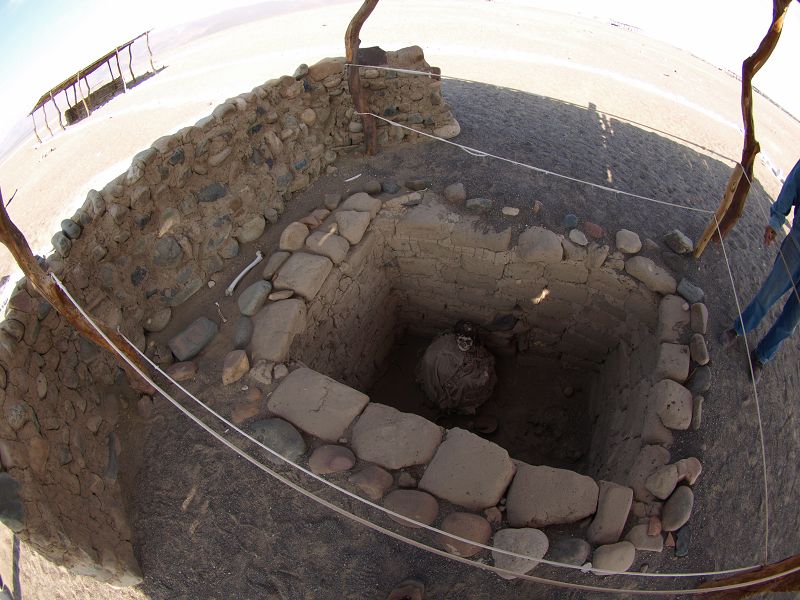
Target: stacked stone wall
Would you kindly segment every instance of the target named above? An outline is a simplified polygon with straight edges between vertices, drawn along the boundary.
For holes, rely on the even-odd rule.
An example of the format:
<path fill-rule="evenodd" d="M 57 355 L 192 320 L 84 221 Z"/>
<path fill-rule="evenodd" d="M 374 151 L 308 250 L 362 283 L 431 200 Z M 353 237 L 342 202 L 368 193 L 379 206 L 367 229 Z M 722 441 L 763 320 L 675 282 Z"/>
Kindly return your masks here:
<path fill-rule="evenodd" d="M 100 190 L 90 190 L 84 204 L 53 237 L 54 251 L 45 266 L 59 276 L 82 305 L 113 328 L 117 327 L 158 362 L 169 351 L 149 338 L 167 326 L 175 310 L 204 288 L 218 284 L 227 265 L 277 221 L 293 194 L 307 188 L 321 173 L 332 172 L 339 153 L 363 147 L 362 125 L 347 88 L 343 58 L 330 58 L 259 86 L 216 107 L 212 114 L 193 125 L 161 138 L 134 157 L 129 168 Z M 131 584 L 140 580 L 117 476 L 120 441 L 115 431 L 121 411 L 126 410 L 121 372 L 114 360 L 80 338 L 25 280 L 16 287 L 0 330 L 0 481 L 3 504 L 0 516 L 20 537 L 56 563 L 116 584 Z M 451 136 L 459 131 L 435 78 L 399 76 L 375 69 L 363 72 L 363 84 L 374 111 L 418 130 Z M 385 54 L 389 65 L 433 72 L 418 46 Z M 378 140 L 383 145 L 416 140 L 418 134 L 382 124 Z M 345 280 L 327 292 L 334 297 L 352 295 Z M 313 320 L 326 321 L 320 304 L 309 307 Z M 367 347 L 351 349 L 364 355 Z"/>

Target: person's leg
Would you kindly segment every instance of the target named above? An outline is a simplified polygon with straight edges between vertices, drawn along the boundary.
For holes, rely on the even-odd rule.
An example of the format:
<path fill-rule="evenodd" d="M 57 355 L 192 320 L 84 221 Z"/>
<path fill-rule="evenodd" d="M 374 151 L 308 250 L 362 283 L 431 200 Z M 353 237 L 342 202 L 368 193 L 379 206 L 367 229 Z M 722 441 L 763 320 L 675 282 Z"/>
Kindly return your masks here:
<path fill-rule="evenodd" d="M 795 290 L 791 291 L 782 311 L 778 318 L 769 331 L 759 343 L 755 351 L 755 356 L 762 364 L 766 364 L 774 358 L 784 340 L 791 336 L 800 321 L 800 302 L 797 297 L 800 290 Z"/>
<path fill-rule="evenodd" d="M 742 313 L 742 319 L 736 318 L 730 328 L 737 335 L 753 331 L 773 305 L 793 286 L 790 274 L 796 271 L 798 251 L 794 246 L 794 240 L 787 236 L 780 248 L 779 253 L 767 278 L 761 286 L 755 296 Z M 787 272 L 787 262 L 789 267 Z"/>

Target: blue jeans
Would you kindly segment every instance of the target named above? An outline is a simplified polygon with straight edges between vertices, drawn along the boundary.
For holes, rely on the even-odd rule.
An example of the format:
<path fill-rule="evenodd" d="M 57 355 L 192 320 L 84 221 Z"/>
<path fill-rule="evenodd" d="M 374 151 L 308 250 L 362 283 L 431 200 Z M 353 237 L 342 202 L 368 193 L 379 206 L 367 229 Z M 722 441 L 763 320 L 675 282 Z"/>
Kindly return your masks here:
<path fill-rule="evenodd" d="M 800 227 L 792 227 L 789 234 L 784 240 L 771 271 L 753 299 L 742 314 L 742 321 L 736 319 L 732 327 L 739 335 L 754 330 L 768 311 L 787 291 L 792 290 L 781 313 L 769 331 L 756 347 L 755 354 L 760 362 L 766 363 L 773 359 L 784 340 L 791 336 L 800 319 L 800 304 L 798 300 L 800 277 Z"/>

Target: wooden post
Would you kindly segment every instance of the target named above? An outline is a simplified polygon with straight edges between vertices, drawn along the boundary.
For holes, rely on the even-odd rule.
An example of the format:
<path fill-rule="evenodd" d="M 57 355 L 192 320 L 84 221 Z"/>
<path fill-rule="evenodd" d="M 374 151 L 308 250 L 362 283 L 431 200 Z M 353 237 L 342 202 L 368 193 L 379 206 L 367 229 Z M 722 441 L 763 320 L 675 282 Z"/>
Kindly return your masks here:
<path fill-rule="evenodd" d="M 42 104 L 42 108 L 44 120 L 44 123 L 46 128 L 50 134 L 51 137 L 53 137 L 53 133 L 50 127 L 48 122 L 48 118 L 46 112 L 46 102 Z"/>
<path fill-rule="evenodd" d="M 80 92 L 81 96 L 81 100 L 85 109 L 87 116 L 91 115 L 91 110 L 90 110 L 83 92 L 82 88 L 80 84 L 80 73 L 76 77 L 76 83 L 77 87 Z M 88 81 L 87 86 L 88 88 Z M 76 100 L 77 103 L 77 97 Z"/>
<path fill-rule="evenodd" d="M 123 85 L 123 89 L 124 93 L 127 93 L 127 85 L 123 74 L 121 70 L 119 55 L 119 50 L 118 46 L 115 50 L 117 68 Z"/>
<path fill-rule="evenodd" d="M 109 60 L 106 61 L 107 66 L 109 69 L 110 74 L 112 82 L 113 82 L 114 76 L 113 71 L 111 66 L 110 57 Z"/>
<path fill-rule="evenodd" d="M 755 127 L 753 109 L 752 79 L 770 57 L 780 37 L 784 20 L 791 0 L 773 0 L 773 13 L 772 22 L 768 31 L 755 53 L 743 61 L 742 69 L 742 80 L 741 103 L 744 131 L 744 139 L 741 164 L 744 168 L 735 169 L 731 175 L 723 198 L 717 211 L 719 218 L 719 230 L 706 239 L 706 233 L 711 229 L 716 229 L 716 222 L 710 222 L 696 245 L 694 256 L 699 258 L 710 239 L 717 239 L 720 234 L 724 237 L 735 225 L 741 215 L 750 190 L 756 156 L 760 151 L 760 146 L 755 136 Z M 727 207 L 724 207 L 728 190 L 733 190 Z"/>
<path fill-rule="evenodd" d="M 150 65 L 153 72 L 155 75 L 156 71 L 153 61 L 153 55 L 149 42 L 149 31 L 146 31 L 145 34 L 146 41 L 146 45 L 148 52 Z"/>
<path fill-rule="evenodd" d="M 128 44 L 129 56 L 129 70 L 131 74 L 132 80 L 135 83 L 136 78 L 132 69 L 132 42 Z"/>
<path fill-rule="evenodd" d="M 62 115 L 60 108 L 56 102 L 55 98 L 51 90 L 50 95 L 51 101 L 52 101 L 57 110 L 58 116 L 59 124 L 62 130 L 66 130 L 63 122 Z"/>
<path fill-rule="evenodd" d="M 739 599 L 747 596 L 765 592 L 787 592 L 800 590 L 800 573 L 796 572 L 765 583 L 757 584 L 741 589 L 705 594 L 701 597 L 717 600 Z M 777 563 L 772 564 L 723 579 L 713 579 L 699 585 L 700 589 L 751 581 L 761 578 L 779 574 L 800 566 L 800 555 L 795 555 Z"/>
<path fill-rule="evenodd" d="M 111 352 L 116 356 L 116 352 L 111 347 L 84 318 L 62 291 L 41 267 L 32 252 L 25 237 L 11 220 L 2 199 L 2 193 L 0 189 L 0 243 L 6 246 L 35 290 L 83 336 L 97 345 Z M 139 357 L 131 353 L 125 340 L 114 330 L 99 321 L 95 320 L 111 341 L 139 368 L 147 374 L 147 369 Z M 125 369 L 131 383 L 137 390 L 147 392 L 151 388 L 124 362 L 121 366 Z"/>
<path fill-rule="evenodd" d="M 31 117 L 33 122 L 34 130 L 34 131 L 36 138 L 41 145 L 42 141 L 42 140 L 39 134 L 34 115 L 35 111 L 31 113 Z"/>
<path fill-rule="evenodd" d="M 359 34 L 362 26 L 376 6 L 379 0 L 364 0 L 363 4 L 356 13 L 348 26 L 345 36 L 346 59 L 348 63 L 356 63 L 360 44 Z M 359 67 L 349 66 L 348 71 L 348 85 L 357 112 L 364 113 L 370 113 L 368 100 L 361 86 Z M 367 155 L 375 155 L 377 148 L 377 135 L 375 119 L 371 114 L 361 114 L 364 129 L 365 149 Z"/>

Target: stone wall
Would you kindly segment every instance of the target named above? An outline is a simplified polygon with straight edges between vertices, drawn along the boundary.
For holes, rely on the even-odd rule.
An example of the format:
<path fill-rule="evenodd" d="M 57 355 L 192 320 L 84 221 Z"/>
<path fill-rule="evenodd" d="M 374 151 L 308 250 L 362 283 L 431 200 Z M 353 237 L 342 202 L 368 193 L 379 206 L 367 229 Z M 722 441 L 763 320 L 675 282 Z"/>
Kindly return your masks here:
<path fill-rule="evenodd" d="M 347 88 L 343 58 L 331 58 L 264 84 L 222 104 L 195 125 L 159 139 L 133 158 L 130 168 L 100 190 L 91 190 L 83 207 L 53 237 L 54 254 L 46 260 L 84 307 L 112 327 L 117 327 L 159 363 L 172 362 L 170 350 L 148 338 L 168 325 L 173 311 L 205 287 L 217 284 L 227 264 L 277 220 L 294 193 L 304 189 L 322 173 L 333 172 L 338 153 L 361 145 L 364 137 Z M 131 584 L 140 580 L 117 476 L 120 441 L 115 431 L 121 412 L 127 410 L 121 372 L 113 360 L 80 338 L 24 280 L 11 298 L 0 332 L 0 458 L 2 465 L 0 518 L 27 542 L 56 563 L 116 584 Z M 458 133 L 458 125 L 441 97 L 438 79 L 398 75 L 369 68 L 362 75 L 373 111 L 419 130 L 450 137 Z M 418 46 L 386 53 L 387 65 L 433 72 Z M 416 140 L 417 134 L 382 124 L 378 142 L 383 145 Z M 311 316 L 319 319 L 318 309 L 311 305 Z"/>

